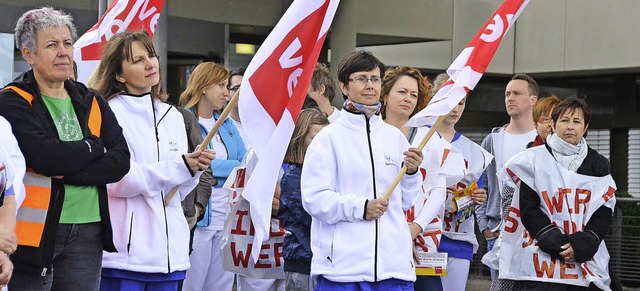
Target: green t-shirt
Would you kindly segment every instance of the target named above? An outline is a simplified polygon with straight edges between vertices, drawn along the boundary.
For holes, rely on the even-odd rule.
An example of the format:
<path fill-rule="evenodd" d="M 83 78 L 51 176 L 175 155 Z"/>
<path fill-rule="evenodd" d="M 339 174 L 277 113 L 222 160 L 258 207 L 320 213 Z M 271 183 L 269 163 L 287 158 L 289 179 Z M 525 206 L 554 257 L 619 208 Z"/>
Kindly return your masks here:
<path fill-rule="evenodd" d="M 98 189 L 96 186 L 86 186 L 64 185 L 65 191 L 65 196 L 59 223 L 64 224 L 69 224 L 88 223 L 102 221 L 99 210 Z M 54 98 L 42 95 L 45 104 L 53 119 L 61 141 L 75 141 L 83 139 L 83 135 L 76 115 L 70 97 L 62 98 Z"/>

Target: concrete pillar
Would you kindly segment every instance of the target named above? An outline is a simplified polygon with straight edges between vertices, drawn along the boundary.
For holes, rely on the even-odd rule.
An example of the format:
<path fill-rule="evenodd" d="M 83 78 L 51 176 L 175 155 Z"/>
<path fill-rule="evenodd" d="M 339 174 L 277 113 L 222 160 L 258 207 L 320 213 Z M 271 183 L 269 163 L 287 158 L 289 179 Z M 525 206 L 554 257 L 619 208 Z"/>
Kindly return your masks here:
<path fill-rule="evenodd" d="M 99 19 L 103 16 L 106 11 L 107 8 L 111 1 L 105 0 L 99 0 L 98 3 L 98 19 Z"/>
<path fill-rule="evenodd" d="M 167 51 L 168 35 L 168 2 L 171 0 L 165 0 L 154 34 L 153 40 L 155 49 L 159 57 L 160 68 L 161 72 L 162 87 L 166 93 L 167 87 L 167 67 L 168 55 Z"/>
<path fill-rule="evenodd" d="M 339 83 L 337 79 L 338 66 L 341 59 L 348 54 L 356 50 L 356 39 L 358 19 L 357 17 L 359 8 L 360 1 L 348 0 L 346 1 L 341 1 L 339 5 L 331 27 L 329 44 L 331 49 L 330 56 L 330 69 L 336 85 L 336 97 L 332 102 L 335 107 L 341 108 L 344 101 L 341 91 L 339 89 Z"/>

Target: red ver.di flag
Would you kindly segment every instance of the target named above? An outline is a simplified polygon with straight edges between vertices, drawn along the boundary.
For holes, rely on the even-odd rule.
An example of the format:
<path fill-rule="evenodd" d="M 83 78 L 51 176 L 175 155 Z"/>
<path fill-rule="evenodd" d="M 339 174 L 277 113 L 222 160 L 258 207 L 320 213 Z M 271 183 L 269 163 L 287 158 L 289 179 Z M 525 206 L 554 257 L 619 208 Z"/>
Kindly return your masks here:
<path fill-rule="evenodd" d="M 513 25 L 518 17 L 529 2 L 529 0 L 505 0 L 495 13 L 487 22 L 454 61 L 446 71 L 450 78 L 444 84 L 425 108 L 412 117 L 405 126 L 417 127 L 428 125 L 433 125 L 438 117 L 447 114 L 466 96 L 468 92 L 474 89 L 489 65 L 497 49 L 504 36 Z"/>
<path fill-rule="evenodd" d="M 255 228 L 252 256 L 257 261 L 262 241 L 267 238 L 270 226 L 271 203 L 280 167 L 306 94 L 317 59 L 338 5 L 339 0 L 295 0 L 291 5 L 266 39 L 248 66 L 241 87 L 239 101 L 239 112 L 248 140 L 248 144 L 254 149 L 259 160 L 241 195 L 250 203 L 251 219 Z"/>
<path fill-rule="evenodd" d="M 74 45 L 74 59 L 77 65 L 78 75 L 78 81 L 85 83 L 98 66 L 101 57 L 103 46 L 114 34 L 125 31 L 133 31 L 145 28 L 152 38 L 165 0 L 114 0 L 100 20 L 76 41 Z"/>

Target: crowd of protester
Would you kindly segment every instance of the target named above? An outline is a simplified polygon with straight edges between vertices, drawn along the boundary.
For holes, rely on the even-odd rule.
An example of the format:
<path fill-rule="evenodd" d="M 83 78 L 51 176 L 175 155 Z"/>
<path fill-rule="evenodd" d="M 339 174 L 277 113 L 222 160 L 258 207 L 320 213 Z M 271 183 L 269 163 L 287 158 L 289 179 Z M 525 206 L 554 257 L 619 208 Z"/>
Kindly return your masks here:
<path fill-rule="evenodd" d="M 528 75 L 516 74 L 506 86 L 504 100 L 510 123 L 493 129 L 479 146 L 454 128 L 465 110 L 466 96 L 434 126 L 405 127 L 410 118 L 425 107 L 449 76 L 442 74 L 431 83 L 416 67 L 387 67 L 370 52 L 356 50 L 338 63 L 337 89 L 326 65 L 317 63 L 283 163 L 281 179 L 273 197 L 272 217 L 284 227 L 282 278 L 253 277 L 228 271 L 224 265 L 225 224 L 235 197 L 224 187 L 251 151 L 236 105 L 208 144 L 201 146 L 230 99 L 240 88 L 245 69 L 230 70 L 219 64 L 204 61 L 191 73 L 178 105 L 169 104 L 163 89 L 159 61 L 151 37 L 144 31 L 117 33 L 106 43 L 92 88 L 74 80 L 73 43 L 77 36 L 71 15 L 48 7 L 28 11 L 18 18 L 15 29 L 16 46 L 31 69 L 3 87 L 0 96 L 0 285 L 16 290 L 232 290 L 234 284 L 241 290 L 465 290 L 474 253 L 478 252 L 476 226 L 488 244 L 493 290 L 619 290 L 619 284 L 608 268 L 608 255 L 603 240 L 611 224 L 615 198 L 608 160 L 586 145 L 591 110 L 582 98 L 539 98 L 538 83 Z M 504 258 L 520 251 L 576 271 L 568 275 L 541 274 L 527 259 Z M 407 172 L 388 196 L 384 194 L 404 166 Z M 337 91 L 345 98 L 341 109 L 333 106 Z M 424 149 L 417 148 L 423 138 L 429 138 Z"/>

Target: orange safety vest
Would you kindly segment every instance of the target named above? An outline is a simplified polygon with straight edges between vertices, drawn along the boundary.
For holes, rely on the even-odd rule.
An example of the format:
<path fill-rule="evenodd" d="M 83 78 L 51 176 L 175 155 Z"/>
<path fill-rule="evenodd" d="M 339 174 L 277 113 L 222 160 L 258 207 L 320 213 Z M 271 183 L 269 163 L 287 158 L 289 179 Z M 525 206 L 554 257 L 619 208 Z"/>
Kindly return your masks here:
<path fill-rule="evenodd" d="M 16 227 L 15 229 L 18 245 L 36 247 L 40 246 L 41 241 L 51 197 L 51 178 L 35 173 L 32 169 L 28 169 L 23 180 L 26 192 L 26 197 L 20 208 L 18 209 L 16 217 Z M 102 120 L 101 112 L 96 97 L 94 96 L 89 114 L 88 127 L 92 134 L 99 137 Z M 9 86 L 0 91 L 12 90 L 22 97 L 32 106 L 34 96 L 28 92 L 15 86 Z"/>

